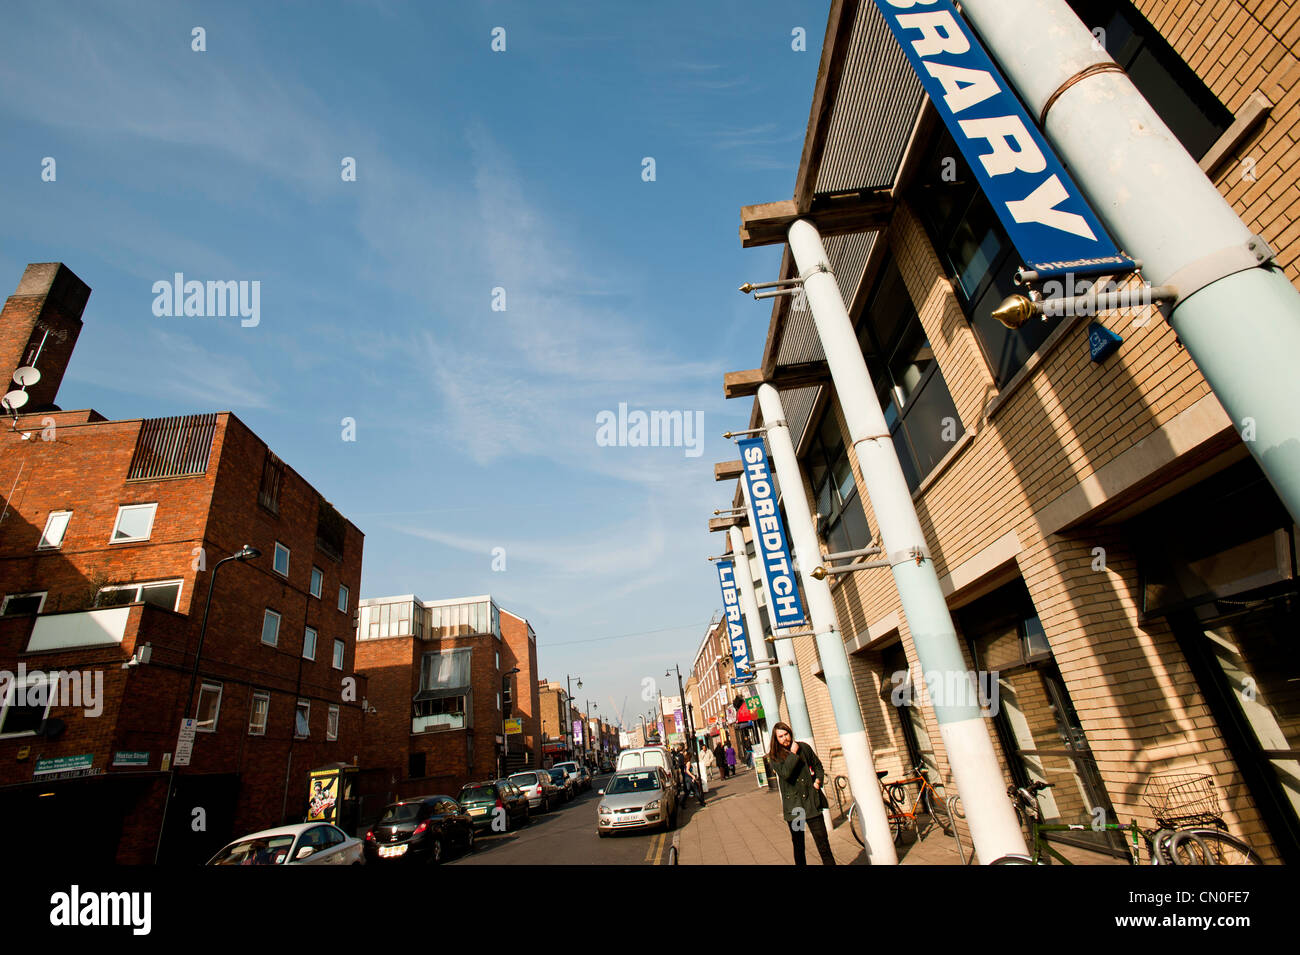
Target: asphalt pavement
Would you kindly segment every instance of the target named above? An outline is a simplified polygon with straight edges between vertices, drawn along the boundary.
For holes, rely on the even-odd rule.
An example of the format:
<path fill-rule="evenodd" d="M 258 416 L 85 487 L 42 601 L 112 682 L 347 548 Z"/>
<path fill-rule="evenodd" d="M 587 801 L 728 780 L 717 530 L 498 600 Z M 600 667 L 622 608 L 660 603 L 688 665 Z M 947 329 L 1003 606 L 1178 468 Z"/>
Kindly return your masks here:
<path fill-rule="evenodd" d="M 450 865 L 667 865 L 674 832 L 619 832 L 602 839 L 597 834 L 597 808 L 600 798 L 598 792 L 610 777 L 604 775 L 595 778 L 591 788 L 571 802 L 554 808 L 546 814 L 534 813 L 528 825 L 506 833 L 479 833 L 474 853 L 449 860 Z M 684 823 L 692 809 L 683 807 L 678 826 Z"/>

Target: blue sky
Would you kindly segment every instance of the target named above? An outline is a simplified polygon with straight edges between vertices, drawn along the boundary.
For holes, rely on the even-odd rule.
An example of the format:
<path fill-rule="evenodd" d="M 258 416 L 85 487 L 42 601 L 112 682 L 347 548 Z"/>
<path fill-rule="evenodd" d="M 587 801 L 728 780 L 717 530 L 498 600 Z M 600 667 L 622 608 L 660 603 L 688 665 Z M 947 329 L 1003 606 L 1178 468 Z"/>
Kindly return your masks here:
<path fill-rule="evenodd" d="M 155 4 L 9 3 L 0 44 L 0 291 L 10 295 L 27 262 L 63 261 L 94 289 L 59 404 L 122 418 L 233 410 L 365 533 L 364 596 L 414 592 L 429 600 L 488 592 L 535 624 L 543 675 L 583 677 L 582 696 L 635 724 L 642 679 L 690 662 L 720 597 L 707 557 L 724 546 L 705 519 L 730 496 L 712 481 L 712 463 L 735 456 L 722 431 L 747 425 L 749 402 L 722 399 L 722 373 L 758 365 L 770 309 L 735 292 L 741 281 L 775 279 L 780 249 L 740 249 L 739 206 L 791 196 L 829 3 L 379 3 Z M 190 279 L 260 281 L 260 324 L 243 328 L 237 318 L 155 317 L 152 284 L 178 272 Z M 596 415 L 628 408 L 704 414 L 704 448 L 599 446 Z M 793 28 L 807 31 L 807 52 L 791 50 Z M 356 182 L 342 181 L 342 158 L 356 159 Z M 206 52 L 191 50 L 193 27 L 206 30 Z M 42 182 L 43 158 L 55 158 L 57 180 Z M 506 51 L 491 51 L 493 28 L 505 28 Z M 654 157 L 656 181 L 642 181 L 643 157 Z M 343 418 L 356 419 L 356 441 L 343 441 Z M 493 548 L 505 548 L 505 571 L 492 571 Z M 505 288 L 505 311 L 492 310 L 493 288 Z"/>

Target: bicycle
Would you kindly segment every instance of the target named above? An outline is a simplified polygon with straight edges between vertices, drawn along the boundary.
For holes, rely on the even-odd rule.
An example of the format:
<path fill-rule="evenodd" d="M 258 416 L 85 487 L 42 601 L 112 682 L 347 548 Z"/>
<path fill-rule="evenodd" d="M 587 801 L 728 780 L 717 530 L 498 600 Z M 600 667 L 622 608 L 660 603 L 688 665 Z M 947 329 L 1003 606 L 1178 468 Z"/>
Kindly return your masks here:
<path fill-rule="evenodd" d="M 1170 819 L 1157 818 L 1157 829 L 1140 828 L 1135 820 L 1127 824 L 1114 823 L 1096 824 L 1044 823 L 1037 795 L 1053 785 L 1038 780 L 1025 787 L 1009 786 L 1007 791 L 1023 825 L 1027 823 L 1031 840 L 1030 855 L 1010 854 L 993 861 L 992 865 L 1049 865 L 1053 858 L 1065 865 L 1074 864 L 1048 841 L 1047 834 L 1053 832 L 1085 831 L 1129 833 L 1131 841 L 1126 858 L 1130 865 L 1141 865 L 1138 836 L 1145 841 L 1151 865 L 1263 864 L 1261 858 L 1243 841 L 1219 828 L 1199 827 L 1175 828 Z M 1215 821 L 1222 827 L 1222 820 L 1216 817 Z"/>
<path fill-rule="evenodd" d="M 888 784 L 887 795 L 892 806 L 897 807 L 895 811 L 915 825 L 916 810 L 919 805 L 948 835 L 952 830 L 952 813 L 947 800 L 929 780 L 926 769 L 923 764 L 918 763 L 912 770 L 913 775 Z M 908 787 L 917 783 L 918 789 L 909 809 L 904 808 L 908 802 Z M 886 785 L 885 780 L 886 773 L 877 773 L 883 789 Z"/>
<path fill-rule="evenodd" d="M 842 775 L 837 775 L 834 780 L 836 800 L 840 813 L 847 818 L 850 832 L 859 845 L 865 848 L 866 844 L 863 833 L 859 808 L 855 800 L 850 802 L 848 810 L 844 810 L 844 798 L 846 794 L 851 796 L 848 779 Z"/>

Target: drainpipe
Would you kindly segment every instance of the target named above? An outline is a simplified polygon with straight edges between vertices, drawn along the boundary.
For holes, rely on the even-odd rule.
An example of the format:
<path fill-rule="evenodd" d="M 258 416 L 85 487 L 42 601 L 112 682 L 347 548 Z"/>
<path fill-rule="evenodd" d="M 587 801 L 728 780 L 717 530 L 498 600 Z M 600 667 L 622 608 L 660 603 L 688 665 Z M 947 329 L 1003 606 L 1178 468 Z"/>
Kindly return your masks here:
<path fill-rule="evenodd" d="M 1300 354 L 1300 296 L 1280 268 L 1270 263 L 1271 251 L 1254 236 L 1129 80 L 1062 0 L 964 0 L 962 9 L 1026 106 L 1038 117 L 1046 135 L 1118 245 L 1141 262 L 1152 284 L 1174 286 L 1180 292 L 1168 320 L 1240 433 L 1246 445 L 1295 521 L 1300 522 L 1300 380 L 1294 371 L 1295 356 Z"/>
<path fill-rule="evenodd" d="M 736 576 L 739 588 L 741 606 L 750 637 L 751 660 L 760 665 L 756 677 L 757 691 L 765 713 L 764 727 L 761 738 L 763 754 L 770 751 L 771 726 L 780 719 L 775 689 L 768 666 L 771 662 L 761 617 L 751 577 L 751 569 L 747 555 L 743 534 L 738 526 L 733 524 L 729 529 L 729 538 L 736 565 Z"/>
<path fill-rule="evenodd" d="M 773 646 L 782 680 L 782 685 L 792 732 L 795 738 L 813 741 L 814 737 L 794 648 L 790 628 L 776 628 L 773 632 Z M 739 483 L 751 529 L 758 526 L 745 483 L 742 479 Z M 760 636 L 753 641 L 755 658 L 759 652 L 767 653 L 761 625 L 757 629 L 751 626 L 751 631 Z M 744 574 L 737 573 L 737 577 L 749 578 L 750 569 L 742 535 L 741 546 L 737 552 L 733 538 L 732 551 L 745 558 Z M 747 585 L 755 606 L 754 614 L 758 614 L 756 597 L 754 597 L 753 582 L 749 580 Z M 772 711 L 776 714 L 770 725 L 779 720 L 779 708 Z M 768 703 L 764 700 L 765 709 Z"/>
<path fill-rule="evenodd" d="M 848 780 L 862 820 L 868 860 L 873 865 L 897 865 L 892 834 L 852 678 L 848 657 L 838 625 L 832 597 L 826 580 L 813 577 L 810 571 L 820 565 L 821 555 L 802 478 L 779 393 L 772 385 L 765 383 L 759 386 L 758 395 L 772 458 L 784 500 L 788 526 L 804 587 L 807 610 L 815 637 L 845 761 Z"/>
<path fill-rule="evenodd" d="M 979 704 L 974 674 L 967 670 L 947 607 L 892 440 L 856 336 L 817 229 L 808 220 L 796 220 L 788 231 L 789 246 L 803 280 L 803 287 L 856 452 L 864 484 L 878 522 L 883 556 L 888 560 L 927 685 L 935 687 L 930 696 L 956 786 L 961 798 L 979 858 L 986 862 L 1008 854 L 1026 854 L 1026 848 Z M 815 550 L 800 559 L 801 568 L 812 569 L 820 560 Z M 803 493 L 796 472 L 789 482 L 782 477 L 782 488 L 789 494 L 791 482 Z M 779 400 L 771 413 L 764 409 L 765 418 L 780 417 Z M 965 690 L 949 694 L 941 690 L 958 686 Z M 829 591 L 824 581 L 815 581 L 820 587 Z"/>

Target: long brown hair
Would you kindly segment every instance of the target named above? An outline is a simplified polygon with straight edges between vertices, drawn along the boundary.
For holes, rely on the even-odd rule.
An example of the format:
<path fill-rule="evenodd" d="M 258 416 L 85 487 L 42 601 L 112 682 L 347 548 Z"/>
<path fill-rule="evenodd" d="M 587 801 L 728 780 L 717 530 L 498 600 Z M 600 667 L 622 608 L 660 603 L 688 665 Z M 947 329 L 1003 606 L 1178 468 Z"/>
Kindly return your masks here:
<path fill-rule="evenodd" d="M 783 722 L 777 722 L 772 729 L 771 742 L 768 755 L 768 759 L 772 761 L 779 762 L 785 759 L 789 754 L 789 749 L 781 745 L 777 739 L 777 732 L 783 730 L 790 734 L 791 740 L 795 740 L 793 731 L 789 725 Z"/>

